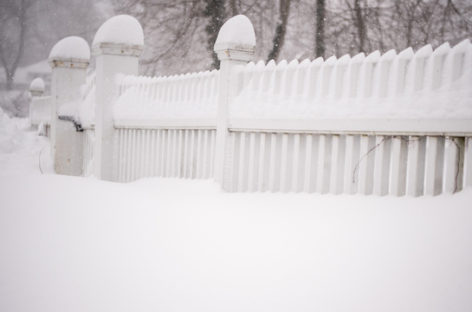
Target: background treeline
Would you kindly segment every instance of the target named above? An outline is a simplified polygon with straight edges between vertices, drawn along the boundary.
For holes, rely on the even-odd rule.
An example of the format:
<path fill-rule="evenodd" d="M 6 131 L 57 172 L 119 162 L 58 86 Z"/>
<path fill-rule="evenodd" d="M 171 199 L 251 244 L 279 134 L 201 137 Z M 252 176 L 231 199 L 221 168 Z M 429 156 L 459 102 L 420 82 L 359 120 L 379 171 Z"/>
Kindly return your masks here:
<path fill-rule="evenodd" d="M 254 24 L 257 40 L 257 59 L 269 60 L 314 58 L 318 56 L 328 57 L 332 55 L 355 54 L 362 52 L 368 53 L 377 50 L 384 52 L 390 49 L 401 50 L 410 46 L 416 49 L 426 44 L 430 43 L 436 46 L 446 41 L 452 44 L 471 36 L 472 24 L 472 1 L 467 0 L 262 0 L 113 0 L 112 4 L 115 11 L 132 14 L 140 20 L 145 30 L 146 40 L 146 49 L 143 61 L 147 74 L 168 74 L 202 70 L 218 66 L 217 60 L 211 50 L 219 28 L 228 18 L 237 14 L 246 14 Z"/>
<path fill-rule="evenodd" d="M 335 56 L 378 50 L 384 52 L 392 48 L 398 51 L 411 46 L 416 49 L 423 45 L 430 43 L 436 46 L 448 40 L 452 45 L 472 35 L 472 0 L 223 0 L 1 0 L 0 5 L 0 61 L 7 88 L 11 85 L 17 68 L 46 58 L 51 48 L 57 40 L 69 35 L 81 35 L 90 42 L 99 26 L 112 15 L 124 13 L 133 15 L 139 19 L 145 31 L 145 52 L 142 58 L 143 73 L 150 75 L 172 74 L 210 69 L 219 66 L 212 49 L 219 27 L 230 17 L 239 14 L 246 14 L 254 24 L 257 40 L 257 59 L 298 59 Z"/>

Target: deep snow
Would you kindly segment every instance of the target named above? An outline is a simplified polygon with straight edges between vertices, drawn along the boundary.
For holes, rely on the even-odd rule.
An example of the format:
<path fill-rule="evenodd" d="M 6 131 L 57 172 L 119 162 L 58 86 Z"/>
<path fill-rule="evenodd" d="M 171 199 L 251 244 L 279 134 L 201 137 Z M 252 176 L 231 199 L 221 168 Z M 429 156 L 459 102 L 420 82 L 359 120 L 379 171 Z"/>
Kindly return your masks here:
<path fill-rule="evenodd" d="M 460 194 L 418 198 L 407 198 L 297 194 L 230 194 L 221 192 L 213 182 L 154 178 L 127 184 L 104 182 L 91 178 L 69 177 L 38 173 L 38 154 L 48 143 L 26 127 L 26 121 L 1 118 L 0 131 L 0 311 L 364 311 L 472 311 L 472 210 L 470 206 L 472 190 L 468 189 Z"/>

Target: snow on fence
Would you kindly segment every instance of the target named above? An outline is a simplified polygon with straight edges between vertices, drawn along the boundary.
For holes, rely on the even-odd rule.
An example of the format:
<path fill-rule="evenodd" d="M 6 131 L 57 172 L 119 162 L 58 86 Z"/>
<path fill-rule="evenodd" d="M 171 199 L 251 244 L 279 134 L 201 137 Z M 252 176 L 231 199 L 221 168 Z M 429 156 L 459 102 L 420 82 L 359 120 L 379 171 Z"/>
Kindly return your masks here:
<path fill-rule="evenodd" d="M 131 122 L 135 126 L 137 121 L 143 126 L 155 124 L 160 118 L 165 119 L 181 118 L 202 120 L 205 119 L 214 123 L 216 116 L 218 85 L 217 75 L 218 71 L 214 70 L 198 73 L 194 73 L 164 77 L 125 76 L 118 80 L 117 86 L 118 90 L 118 97 L 114 109 L 115 126 L 127 126 Z"/>
<path fill-rule="evenodd" d="M 123 42 L 118 48 L 99 41 L 97 73 L 85 89 L 90 90 L 80 104 L 79 121 L 85 126 L 83 156 L 84 174 L 90 173 L 92 166 L 97 177 L 124 182 L 151 176 L 194 178 L 214 178 L 227 191 L 258 191 L 305 192 L 419 196 L 456 192 L 472 183 L 472 45 L 468 39 L 451 48 L 447 43 L 435 49 L 428 45 L 415 52 L 410 48 L 398 53 L 392 50 L 382 55 L 377 51 L 366 56 L 362 53 L 355 56 L 287 62 L 249 62 L 254 55 L 255 41 L 252 26 L 247 18 L 238 15 L 224 24 L 214 47 L 221 61 L 221 70 L 166 77 L 137 77 L 137 58 L 143 46 Z"/>
<path fill-rule="evenodd" d="M 118 81 L 118 99 L 114 108 L 114 126 L 117 131 L 117 158 L 116 168 L 117 180 L 124 182 L 150 176 L 201 178 L 211 178 L 213 174 L 214 151 L 216 136 L 216 110 L 218 89 L 217 70 L 211 71 L 166 77 L 148 77 L 126 76 Z"/>
<path fill-rule="evenodd" d="M 231 117 L 298 119 L 355 118 L 365 119 L 374 118 L 420 119 L 471 118 L 471 102 L 472 48 L 469 40 L 465 40 L 452 48 L 446 43 L 433 50 L 431 45 L 427 45 L 415 53 L 409 48 L 397 54 L 393 49 L 381 55 L 378 50 L 366 56 L 362 53 L 352 57 L 346 55 L 338 59 L 334 55 L 326 60 L 319 58 L 312 61 L 306 60 L 300 63 L 296 60 L 288 63 L 284 60 L 276 64 L 272 61 L 266 65 L 261 61 L 256 64 L 250 63 L 240 70 L 237 85 L 238 93 L 231 105 Z"/>

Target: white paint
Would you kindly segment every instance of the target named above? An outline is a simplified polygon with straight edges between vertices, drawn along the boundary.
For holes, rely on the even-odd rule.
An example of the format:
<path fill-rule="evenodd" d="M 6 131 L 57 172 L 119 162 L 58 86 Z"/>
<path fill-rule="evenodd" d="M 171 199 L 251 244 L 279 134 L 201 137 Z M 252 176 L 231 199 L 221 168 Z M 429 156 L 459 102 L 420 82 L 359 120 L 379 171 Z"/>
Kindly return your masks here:
<path fill-rule="evenodd" d="M 76 128 L 71 120 L 66 121 L 58 119 L 65 117 L 71 119 L 76 119 L 78 109 L 78 105 L 81 97 L 80 90 L 80 86 L 85 82 L 86 74 L 86 69 L 89 63 L 90 51 L 89 47 L 85 40 L 79 37 L 67 37 L 58 42 L 51 51 L 49 60 L 52 70 L 52 74 L 51 93 L 52 97 L 51 114 L 51 150 L 55 172 L 59 174 L 74 175 L 81 175 L 83 172 L 83 138 L 81 132 L 77 132 Z"/>
<path fill-rule="evenodd" d="M 235 95 L 235 86 L 239 83 L 236 79 L 236 74 L 239 68 L 253 58 L 255 49 L 255 39 L 251 40 L 251 36 L 255 38 L 253 28 L 251 23 L 245 16 L 237 16 L 224 24 L 219 34 L 220 38 L 215 45 L 214 50 L 217 54 L 220 61 L 220 68 L 218 78 L 217 114 L 217 132 L 216 136 L 215 169 L 215 180 L 224 184 L 225 152 L 227 148 L 229 109 L 230 101 Z"/>
<path fill-rule="evenodd" d="M 142 34 L 142 30 L 138 22 L 133 17 L 120 15 L 112 18 L 103 24 L 97 33 L 94 42 L 93 50 L 96 55 L 96 79 L 95 130 L 96 140 L 94 157 L 95 165 L 95 175 L 101 179 L 110 180 L 115 180 L 114 163 L 115 143 L 113 120 L 113 106 L 118 96 L 118 90 L 116 82 L 117 74 L 138 75 L 138 58 L 142 51 L 142 38 L 136 38 L 130 41 L 129 36 L 136 36 Z M 120 31 L 123 35 L 122 40 L 112 40 L 116 37 L 120 37 Z"/>

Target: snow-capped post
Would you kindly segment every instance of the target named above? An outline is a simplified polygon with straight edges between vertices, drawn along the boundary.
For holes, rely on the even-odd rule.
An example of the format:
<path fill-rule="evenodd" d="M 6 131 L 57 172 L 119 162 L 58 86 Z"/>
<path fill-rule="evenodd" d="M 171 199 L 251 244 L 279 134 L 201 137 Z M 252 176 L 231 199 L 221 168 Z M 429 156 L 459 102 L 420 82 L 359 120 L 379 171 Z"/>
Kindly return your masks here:
<path fill-rule="evenodd" d="M 52 77 L 51 92 L 52 96 L 51 135 L 51 147 L 55 172 L 59 174 L 73 175 L 77 176 L 82 174 L 82 135 L 78 130 L 78 105 L 80 98 L 80 88 L 86 79 L 86 70 L 89 64 L 90 58 L 90 48 L 87 42 L 83 38 L 75 36 L 71 36 L 63 39 L 56 43 L 52 49 L 49 56 L 49 63 L 52 69 Z"/>
<path fill-rule="evenodd" d="M 42 96 L 43 95 L 45 90 L 45 86 L 44 81 L 40 78 L 39 77 L 34 79 L 33 80 L 30 85 L 29 90 L 31 97 L 29 112 L 30 121 L 33 126 L 37 126 L 38 125 L 37 114 L 37 98 Z"/>
<path fill-rule="evenodd" d="M 139 67 L 139 57 L 143 51 L 144 41 L 144 37 L 143 30 L 139 22 L 134 17 L 127 15 L 117 15 L 107 20 L 98 30 L 93 41 L 92 51 L 96 58 L 96 96 L 95 119 L 95 138 L 94 157 L 95 173 L 96 177 L 105 180 L 115 180 L 113 169 L 115 161 L 114 158 L 114 139 L 113 106 L 117 96 L 117 91 L 116 82 L 117 74 L 137 75 Z"/>
<path fill-rule="evenodd" d="M 38 77 L 34 79 L 33 80 L 30 85 L 29 90 L 32 97 L 38 97 L 43 95 L 45 90 L 45 84 L 42 78 Z"/>
<path fill-rule="evenodd" d="M 214 46 L 214 50 L 217 54 L 220 61 L 219 82 L 219 90 L 217 102 L 217 132 L 215 162 L 215 180 L 224 187 L 225 167 L 225 156 L 227 148 L 229 108 L 230 101 L 234 95 L 234 87 L 236 83 L 236 72 L 240 66 L 244 65 L 253 60 L 255 52 L 256 41 L 254 29 L 250 20 L 245 15 L 237 15 L 225 22 L 221 28 Z"/>

